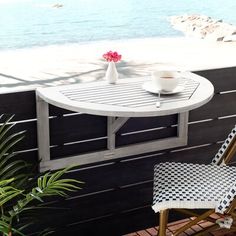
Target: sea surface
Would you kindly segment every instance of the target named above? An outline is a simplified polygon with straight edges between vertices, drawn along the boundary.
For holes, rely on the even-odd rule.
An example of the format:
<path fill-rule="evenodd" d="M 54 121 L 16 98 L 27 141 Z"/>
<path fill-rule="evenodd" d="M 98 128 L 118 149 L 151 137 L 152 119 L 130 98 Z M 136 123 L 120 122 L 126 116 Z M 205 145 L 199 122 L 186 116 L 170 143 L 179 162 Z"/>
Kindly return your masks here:
<path fill-rule="evenodd" d="M 134 38 L 167 37 L 181 36 L 183 34 L 177 31 L 172 28 L 168 20 L 169 16 L 187 14 L 204 14 L 216 19 L 221 19 L 227 23 L 236 24 L 236 0 L 53 0 L 0 0 L 0 50 L 8 49 L 25 48 L 39 46 L 89 42 L 103 40 L 120 40 Z"/>

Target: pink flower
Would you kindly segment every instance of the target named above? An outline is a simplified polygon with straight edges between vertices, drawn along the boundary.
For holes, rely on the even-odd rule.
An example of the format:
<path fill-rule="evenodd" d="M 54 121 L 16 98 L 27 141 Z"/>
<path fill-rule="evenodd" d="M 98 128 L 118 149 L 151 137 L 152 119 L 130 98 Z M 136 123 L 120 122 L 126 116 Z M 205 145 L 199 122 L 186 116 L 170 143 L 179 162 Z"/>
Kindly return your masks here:
<path fill-rule="evenodd" d="M 108 52 L 107 53 L 103 55 L 104 60 L 105 58 L 108 62 L 112 62 L 110 61 L 116 62 L 120 61 L 122 56 L 120 55 L 115 51 L 115 52 L 110 51 Z"/>

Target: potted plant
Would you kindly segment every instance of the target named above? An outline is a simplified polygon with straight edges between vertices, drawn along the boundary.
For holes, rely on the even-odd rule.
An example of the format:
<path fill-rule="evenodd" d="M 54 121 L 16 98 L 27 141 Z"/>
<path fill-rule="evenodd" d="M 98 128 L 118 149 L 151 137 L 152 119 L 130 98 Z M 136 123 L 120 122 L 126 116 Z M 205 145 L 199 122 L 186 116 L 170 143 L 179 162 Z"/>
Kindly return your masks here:
<path fill-rule="evenodd" d="M 66 168 L 53 173 L 47 172 L 37 177 L 36 180 L 29 174 L 25 171 L 29 166 L 29 164 L 22 160 L 16 160 L 15 157 L 14 147 L 24 138 L 24 132 L 10 133 L 15 123 L 11 123 L 13 116 L 4 121 L 0 127 L 0 232 L 5 236 L 19 235 L 24 236 L 24 230 L 29 224 L 25 222 L 21 224 L 21 214 L 26 211 L 36 209 L 39 202 L 43 202 L 45 197 L 54 196 L 59 196 L 66 197 L 68 192 L 75 191 L 81 188 L 78 186 L 83 182 L 73 179 L 66 179 L 61 177 L 71 168 Z M 4 115 L 0 116 L 0 121 L 4 120 Z"/>

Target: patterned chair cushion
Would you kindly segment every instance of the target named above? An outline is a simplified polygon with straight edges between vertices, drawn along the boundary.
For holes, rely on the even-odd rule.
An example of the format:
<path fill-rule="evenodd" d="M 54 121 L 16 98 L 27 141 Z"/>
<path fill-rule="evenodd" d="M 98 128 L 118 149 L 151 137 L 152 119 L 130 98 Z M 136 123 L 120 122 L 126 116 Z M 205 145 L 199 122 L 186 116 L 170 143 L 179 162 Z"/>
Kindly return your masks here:
<path fill-rule="evenodd" d="M 199 164 L 177 163 L 167 163 L 169 162 L 156 165 L 154 169 L 154 181 L 153 204 L 152 208 L 155 212 L 159 212 L 161 210 L 175 208 L 204 209 L 202 208 L 212 209 L 216 209 L 216 212 L 223 213 L 231 203 L 235 195 L 230 194 L 230 197 L 228 196 L 231 190 L 235 193 L 236 173 L 236 167 L 209 165 Z"/>

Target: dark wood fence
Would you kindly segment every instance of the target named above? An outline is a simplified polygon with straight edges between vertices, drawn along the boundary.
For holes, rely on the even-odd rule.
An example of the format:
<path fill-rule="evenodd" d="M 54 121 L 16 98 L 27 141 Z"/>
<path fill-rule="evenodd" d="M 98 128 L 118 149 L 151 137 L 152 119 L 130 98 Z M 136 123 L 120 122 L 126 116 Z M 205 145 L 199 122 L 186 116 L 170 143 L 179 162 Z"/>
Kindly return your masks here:
<path fill-rule="evenodd" d="M 43 218 L 39 226 L 34 228 L 35 231 L 49 227 L 53 227 L 56 231 L 54 235 L 79 235 L 83 236 L 96 235 L 106 235 L 115 236 L 152 226 L 157 224 L 157 217 L 151 209 L 152 195 L 153 166 L 158 163 L 166 161 L 204 163 L 209 163 L 224 139 L 236 123 L 236 67 L 230 68 L 201 71 L 195 72 L 207 78 L 215 85 L 215 95 L 209 103 L 200 108 L 190 112 L 188 146 L 154 153 L 123 158 L 116 160 L 82 166 L 78 170 L 68 173 L 69 177 L 76 178 L 85 182 L 83 189 L 73 194 L 70 198 L 65 199 L 55 198 L 44 204 L 50 207 L 58 207 L 62 209 L 46 210 L 41 211 Z M 50 136 L 52 158 L 58 158 L 70 155 L 105 149 L 106 145 L 106 117 L 73 113 L 50 105 Z M 33 163 L 37 164 L 37 141 L 35 95 L 34 91 L 0 94 L 0 113 L 15 114 L 14 120 L 18 122 L 14 131 L 27 130 L 25 140 L 18 146 L 18 157 Z M 120 130 L 117 145 L 122 145 L 175 135 L 176 131 L 175 127 L 177 116 L 173 115 L 167 117 L 133 118 Z M 171 219 L 176 219 L 178 215 L 172 214 Z"/>

